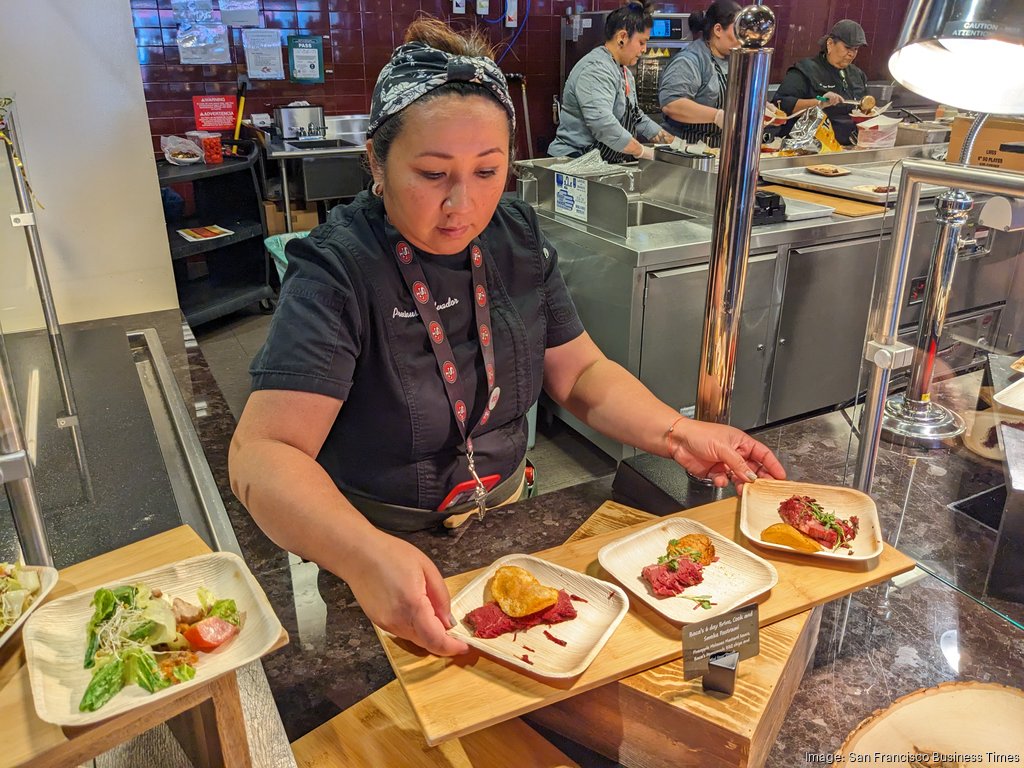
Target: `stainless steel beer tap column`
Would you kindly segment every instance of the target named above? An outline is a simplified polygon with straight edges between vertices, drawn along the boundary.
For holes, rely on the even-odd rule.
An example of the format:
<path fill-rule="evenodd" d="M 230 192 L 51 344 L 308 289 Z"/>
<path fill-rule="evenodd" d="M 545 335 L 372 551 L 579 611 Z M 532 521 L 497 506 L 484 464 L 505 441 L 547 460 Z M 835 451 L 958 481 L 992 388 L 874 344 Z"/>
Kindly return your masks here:
<path fill-rule="evenodd" d="M 737 13 L 734 30 L 741 46 L 730 53 L 727 95 L 725 106 L 711 245 L 711 255 L 700 358 L 700 371 L 696 402 L 696 418 L 725 424 L 729 420 L 736 359 L 736 348 L 745 280 L 765 107 L 767 100 L 767 82 L 772 49 L 766 47 L 775 30 L 775 16 L 767 6 L 751 4 Z"/>
<path fill-rule="evenodd" d="M 926 447 L 938 447 L 945 440 L 951 439 L 965 432 L 965 421 L 952 410 L 931 401 L 931 390 L 939 341 L 944 325 L 956 264 L 961 243 L 961 232 L 974 205 L 973 197 L 962 189 L 950 188 L 935 200 L 937 231 L 910 373 L 910 380 L 906 393 L 892 396 L 886 402 L 882 422 L 882 433 L 895 442 L 909 442 Z M 974 122 L 964 142 L 960 156 L 960 164 L 966 164 L 971 154 L 974 142 L 987 116 L 981 114 Z"/>

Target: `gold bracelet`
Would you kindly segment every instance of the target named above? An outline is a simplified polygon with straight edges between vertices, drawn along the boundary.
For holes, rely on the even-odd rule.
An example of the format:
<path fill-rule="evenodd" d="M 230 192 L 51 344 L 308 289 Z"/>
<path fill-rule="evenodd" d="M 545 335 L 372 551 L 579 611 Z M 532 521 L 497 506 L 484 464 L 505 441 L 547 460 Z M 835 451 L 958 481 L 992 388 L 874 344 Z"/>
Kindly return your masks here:
<path fill-rule="evenodd" d="M 679 416 L 672 424 L 668 429 L 665 434 L 666 438 L 670 436 L 674 431 L 675 428 L 678 423 L 686 418 L 685 416 Z"/>

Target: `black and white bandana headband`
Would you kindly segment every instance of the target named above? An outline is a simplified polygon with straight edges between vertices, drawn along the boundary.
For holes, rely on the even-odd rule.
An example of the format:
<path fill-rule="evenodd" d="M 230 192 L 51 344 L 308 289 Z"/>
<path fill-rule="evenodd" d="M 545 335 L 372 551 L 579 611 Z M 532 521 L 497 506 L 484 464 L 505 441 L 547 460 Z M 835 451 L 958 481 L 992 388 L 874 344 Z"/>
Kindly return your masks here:
<path fill-rule="evenodd" d="M 486 87 L 509 113 L 514 131 L 515 127 L 515 111 L 505 77 L 495 62 L 489 58 L 454 55 L 431 47 L 421 42 L 411 42 L 397 48 L 390 61 L 381 71 L 373 92 L 367 136 L 371 136 L 387 119 L 401 111 L 429 92 L 449 82 L 475 83 Z"/>

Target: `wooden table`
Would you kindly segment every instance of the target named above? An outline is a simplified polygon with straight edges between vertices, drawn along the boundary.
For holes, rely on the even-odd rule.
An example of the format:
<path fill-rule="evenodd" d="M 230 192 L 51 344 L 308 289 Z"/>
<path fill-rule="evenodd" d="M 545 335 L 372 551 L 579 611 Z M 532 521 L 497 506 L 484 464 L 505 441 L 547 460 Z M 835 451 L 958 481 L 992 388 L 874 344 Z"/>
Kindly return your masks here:
<path fill-rule="evenodd" d="M 65 728 L 45 722 L 36 716 L 20 633 L 0 649 L 0 740 L 3 752 L 0 763 L 13 766 L 31 765 L 35 768 L 78 765 L 166 721 L 193 763 L 201 768 L 248 768 L 252 765 L 235 672 L 228 673 L 158 702 L 87 727 Z M 189 557 L 211 552 L 190 527 L 182 526 L 62 570 L 50 600 Z M 284 632 L 275 649 L 288 641 Z"/>
<path fill-rule="evenodd" d="M 681 655 L 680 630 L 638 600 L 631 600 L 629 612 L 588 669 L 572 680 L 553 682 L 525 674 L 473 650 L 455 659 L 438 657 L 376 628 L 396 675 L 402 684 L 428 744 L 434 745 L 527 713 L 678 659 Z M 761 628 L 807 611 L 811 608 L 885 581 L 916 566 L 914 561 L 886 544 L 880 556 L 872 561 L 847 563 L 830 559 L 826 561 L 778 551 L 757 551 L 778 570 L 779 582 L 767 595 L 758 599 Z M 543 559 L 599 578 L 610 579 L 596 560 L 601 547 L 651 524 L 642 523 L 592 536 L 535 554 Z M 686 517 L 697 521 L 732 540 L 745 543 L 738 529 L 738 499 L 730 498 L 661 518 Z M 483 569 L 445 579 L 450 592 L 454 595 Z M 622 506 L 607 501 L 602 509 Z"/>

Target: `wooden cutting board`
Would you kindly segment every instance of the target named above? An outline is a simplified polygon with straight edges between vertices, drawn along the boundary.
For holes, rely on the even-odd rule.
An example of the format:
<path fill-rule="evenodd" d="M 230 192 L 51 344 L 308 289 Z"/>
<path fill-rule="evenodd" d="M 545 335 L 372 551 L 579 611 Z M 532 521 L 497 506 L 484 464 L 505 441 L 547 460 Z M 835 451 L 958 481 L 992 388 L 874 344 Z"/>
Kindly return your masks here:
<path fill-rule="evenodd" d="M 431 745 L 481 729 L 680 657 L 681 653 L 680 630 L 637 600 L 631 600 L 631 609 L 590 667 L 575 680 L 556 683 L 524 674 L 474 651 L 455 659 L 439 658 L 377 629 L 381 642 L 422 728 L 426 742 Z M 772 551 L 754 550 L 776 566 L 780 583 L 760 602 L 760 625 L 765 626 L 913 569 L 915 562 L 886 544 L 877 561 L 846 565 Z M 642 523 L 557 547 L 535 554 L 550 561 L 610 581 L 611 577 L 597 563 L 597 553 L 604 545 L 653 523 Z M 691 518 L 748 547 L 738 529 L 738 499 L 732 498 L 668 516 Z M 483 569 L 447 578 L 447 587 L 454 595 Z M 611 501 L 602 506 L 620 507 Z"/>
<path fill-rule="evenodd" d="M 835 213 L 841 215 L 849 217 L 860 217 L 885 213 L 886 208 L 883 206 L 804 190 L 781 185 L 758 186 L 758 190 L 774 192 L 782 196 L 835 208 Z"/>

